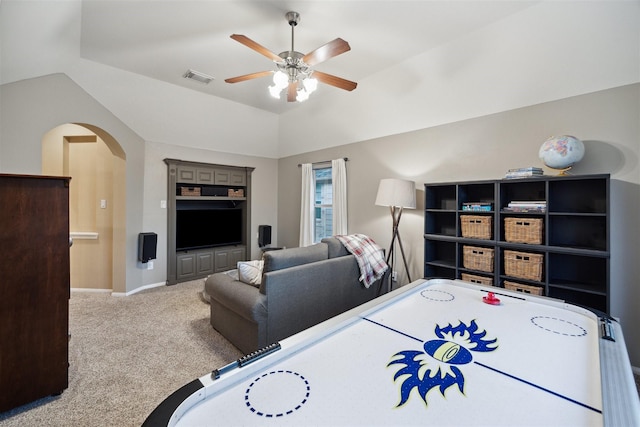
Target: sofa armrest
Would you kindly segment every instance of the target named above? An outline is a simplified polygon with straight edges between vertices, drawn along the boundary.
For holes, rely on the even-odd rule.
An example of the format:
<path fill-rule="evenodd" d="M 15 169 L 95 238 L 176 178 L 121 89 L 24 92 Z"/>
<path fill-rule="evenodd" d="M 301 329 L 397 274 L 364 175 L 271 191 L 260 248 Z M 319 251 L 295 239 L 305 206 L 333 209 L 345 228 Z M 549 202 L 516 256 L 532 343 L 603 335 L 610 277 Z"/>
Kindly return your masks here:
<path fill-rule="evenodd" d="M 351 255 L 351 254 L 340 241 L 335 237 L 329 237 L 327 238 L 323 238 L 320 242 L 327 244 L 328 252 L 328 258 L 332 258 Z"/>
<path fill-rule="evenodd" d="M 267 316 L 266 298 L 264 294 L 260 293 L 258 288 L 252 285 L 247 284 L 237 280 L 225 273 L 216 273 L 208 277 L 205 283 L 205 290 L 211 299 L 226 307 L 247 319 L 256 322 L 263 322 Z"/>

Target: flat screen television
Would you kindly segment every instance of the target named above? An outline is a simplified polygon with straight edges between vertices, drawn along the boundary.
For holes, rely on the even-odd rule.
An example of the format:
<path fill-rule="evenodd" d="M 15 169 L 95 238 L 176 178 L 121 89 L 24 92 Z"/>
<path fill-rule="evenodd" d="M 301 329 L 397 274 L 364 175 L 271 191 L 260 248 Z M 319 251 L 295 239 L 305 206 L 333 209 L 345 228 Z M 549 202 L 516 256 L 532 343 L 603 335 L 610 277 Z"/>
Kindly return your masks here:
<path fill-rule="evenodd" d="M 242 210 L 230 208 L 219 208 L 215 209 L 180 209 L 176 210 L 176 250 L 187 250 L 210 247 L 239 244 L 242 244 Z"/>

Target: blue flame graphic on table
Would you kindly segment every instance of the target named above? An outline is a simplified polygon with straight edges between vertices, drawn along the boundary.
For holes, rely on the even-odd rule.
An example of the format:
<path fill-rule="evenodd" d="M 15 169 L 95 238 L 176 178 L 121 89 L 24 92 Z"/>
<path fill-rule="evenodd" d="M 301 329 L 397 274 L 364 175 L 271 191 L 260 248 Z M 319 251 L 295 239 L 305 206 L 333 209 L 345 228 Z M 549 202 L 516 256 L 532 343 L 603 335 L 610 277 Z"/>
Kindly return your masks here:
<path fill-rule="evenodd" d="M 404 405 L 408 400 L 412 391 L 416 389 L 427 406 L 427 393 L 436 387 L 444 397 L 446 389 L 456 385 L 460 392 L 464 394 L 464 377 L 459 367 L 469 363 L 473 360 L 472 352 L 491 352 L 498 348 L 497 339 L 485 339 L 486 331 L 480 331 L 474 319 L 468 324 L 461 322 L 455 327 L 450 324 L 445 327 L 436 326 L 434 332 L 439 339 L 430 340 L 424 343 L 424 351 L 407 350 L 396 353 L 387 367 L 394 365 L 401 365 L 400 369 L 394 374 L 394 381 L 401 380 L 400 387 L 400 401 L 396 407 Z"/>

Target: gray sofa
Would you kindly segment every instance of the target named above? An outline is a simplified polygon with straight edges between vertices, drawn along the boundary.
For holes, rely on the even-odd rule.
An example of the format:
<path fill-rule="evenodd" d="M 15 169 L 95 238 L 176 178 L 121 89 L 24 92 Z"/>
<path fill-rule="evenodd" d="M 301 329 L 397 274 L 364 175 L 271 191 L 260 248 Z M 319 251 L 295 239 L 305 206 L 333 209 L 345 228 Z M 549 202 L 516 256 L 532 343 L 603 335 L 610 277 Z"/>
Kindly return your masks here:
<path fill-rule="evenodd" d="M 356 260 L 336 238 L 328 238 L 312 246 L 265 252 L 263 256 L 264 263 L 260 287 L 242 282 L 227 272 L 213 274 L 205 281 L 205 292 L 210 302 L 211 315 L 210 319 L 211 325 L 241 351 L 248 353 L 285 338 L 370 300 L 386 291 L 385 282 L 388 272 L 380 279 L 367 288 L 359 281 L 360 271 Z"/>

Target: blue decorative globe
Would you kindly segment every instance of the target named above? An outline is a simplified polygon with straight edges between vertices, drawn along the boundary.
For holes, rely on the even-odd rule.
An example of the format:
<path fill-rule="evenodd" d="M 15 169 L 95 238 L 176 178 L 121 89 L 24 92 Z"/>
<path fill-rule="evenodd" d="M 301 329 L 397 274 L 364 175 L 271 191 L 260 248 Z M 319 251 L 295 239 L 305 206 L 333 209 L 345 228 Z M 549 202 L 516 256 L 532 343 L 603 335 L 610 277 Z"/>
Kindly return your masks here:
<path fill-rule="evenodd" d="M 552 136 L 543 143 L 539 151 L 539 157 L 547 167 L 554 169 L 560 170 L 564 173 L 583 158 L 585 152 L 585 148 L 583 142 L 573 136 L 565 135 L 560 136 Z"/>

